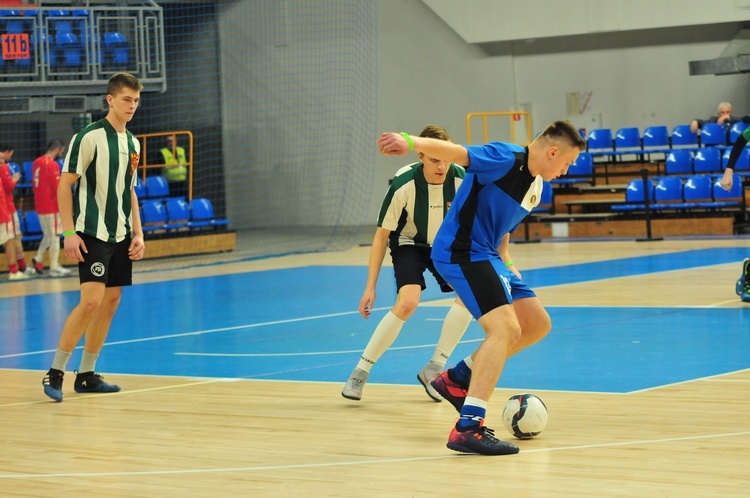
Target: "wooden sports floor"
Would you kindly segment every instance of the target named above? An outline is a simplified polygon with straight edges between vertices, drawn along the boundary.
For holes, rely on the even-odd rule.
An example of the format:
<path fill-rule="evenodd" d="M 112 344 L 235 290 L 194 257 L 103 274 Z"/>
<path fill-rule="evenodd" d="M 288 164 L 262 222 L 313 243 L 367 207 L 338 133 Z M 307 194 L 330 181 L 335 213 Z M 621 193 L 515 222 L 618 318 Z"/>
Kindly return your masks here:
<path fill-rule="evenodd" d="M 501 438 L 512 440 L 499 419 L 504 401 L 514 393 L 531 392 L 542 398 L 549 408 L 549 426 L 535 439 L 519 442 L 519 455 L 488 457 L 456 454 L 444 447 L 456 414 L 451 404 L 431 402 L 415 379 L 417 371 L 430 359 L 449 300 L 429 279 L 422 305 L 375 367 L 360 402 L 343 399 L 339 393 L 378 321 L 393 303 L 395 291 L 390 267 L 381 272 L 375 312 L 368 322 L 355 312 L 365 282 L 368 246 L 341 252 L 290 256 L 166 271 L 140 271 L 132 288 L 127 289 L 96 369 L 124 389 L 116 394 L 79 395 L 72 391 L 73 372 L 81 358 L 79 348 L 69 362 L 62 404 L 51 401 L 42 392 L 41 379 L 50 365 L 63 319 L 77 301 L 77 277 L 0 284 L 0 496 L 57 497 L 361 497 L 520 496 L 543 497 L 737 497 L 750 495 L 750 308 L 733 291 L 743 258 L 750 256 L 750 238 L 653 241 L 548 242 L 512 245 L 512 257 L 553 317 L 553 331 L 546 340 L 510 359 L 490 404 L 487 423 Z M 481 329 L 473 322 L 449 363 L 468 355 L 482 339 Z"/>

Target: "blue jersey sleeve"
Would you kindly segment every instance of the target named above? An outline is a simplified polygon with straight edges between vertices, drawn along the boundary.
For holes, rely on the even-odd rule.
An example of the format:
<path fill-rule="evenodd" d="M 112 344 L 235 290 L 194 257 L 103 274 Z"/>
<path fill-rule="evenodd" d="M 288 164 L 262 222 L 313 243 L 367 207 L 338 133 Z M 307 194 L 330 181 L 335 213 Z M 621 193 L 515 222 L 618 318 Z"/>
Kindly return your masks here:
<path fill-rule="evenodd" d="M 469 164 L 467 168 L 467 172 L 476 175 L 479 183 L 485 185 L 493 182 L 503 177 L 512 168 L 516 161 L 515 153 L 523 152 L 524 148 L 515 144 L 499 142 L 494 142 L 483 145 L 465 145 L 469 158 Z"/>

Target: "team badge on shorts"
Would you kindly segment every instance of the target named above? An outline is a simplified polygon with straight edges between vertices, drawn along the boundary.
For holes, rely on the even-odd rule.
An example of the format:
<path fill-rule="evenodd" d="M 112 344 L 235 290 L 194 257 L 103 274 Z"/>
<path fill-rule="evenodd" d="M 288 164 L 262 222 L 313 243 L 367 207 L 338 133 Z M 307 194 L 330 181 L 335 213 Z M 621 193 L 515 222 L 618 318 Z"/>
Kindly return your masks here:
<path fill-rule="evenodd" d="M 92 265 L 90 270 L 92 275 L 96 277 L 101 277 L 104 275 L 105 271 L 105 267 L 101 262 L 97 262 L 93 264 Z"/>
<path fill-rule="evenodd" d="M 140 158 L 139 154 L 132 152 L 130 156 L 131 162 L 131 174 L 134 174 L 138 167 Z"/>

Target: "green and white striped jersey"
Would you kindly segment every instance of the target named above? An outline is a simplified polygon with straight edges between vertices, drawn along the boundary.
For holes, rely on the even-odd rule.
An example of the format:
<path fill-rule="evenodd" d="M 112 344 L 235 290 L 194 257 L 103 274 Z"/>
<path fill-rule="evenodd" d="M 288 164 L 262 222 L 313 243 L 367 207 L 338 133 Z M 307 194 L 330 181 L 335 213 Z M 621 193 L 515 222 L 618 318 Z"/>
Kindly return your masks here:
<path fill-rule="evenodd" d="M 382 203 L 378 220 L 378 226 L 390 230 L 389 243 L 390 249 L 402 245 L 431 246 L 446 213 L 465 174 L 464 168 L 452 163 L 446 172 L 445 182 L 441 185 L 429 185 L 425 179 L 421 161 L 405 166 L 398 170 Z"/>
<path fill-rule="evenodd" d="M 120 242 L 131 232 L 132 220 L 131 192 L 137 177 L 135 173 L 140 159 L 140 144 L 130 131 L 119 134 L 105 118 L 90 124 L 73 137 L 64 162 L 63 172 L 73 173 L 80 176 L 73 197 L 73 217 L 76 230 L 106 242 Z"/>

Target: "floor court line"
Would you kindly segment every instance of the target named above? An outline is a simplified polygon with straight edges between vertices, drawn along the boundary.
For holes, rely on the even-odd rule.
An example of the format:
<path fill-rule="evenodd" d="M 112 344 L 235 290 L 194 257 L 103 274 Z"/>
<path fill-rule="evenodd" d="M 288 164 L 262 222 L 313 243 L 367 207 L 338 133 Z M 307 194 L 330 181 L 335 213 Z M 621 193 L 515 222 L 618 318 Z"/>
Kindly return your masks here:
<path fill-rule="evenodd" d="M 478 457 L 487 458 L 480 455 L 468 455 L 447 454 L 437 456 L 381 459 L 288 465 L 266 466 L 230 467 L 225 468 L 207 469 L 159 470 L 123 472 L 107 472 L 97 473 L 93 472 L 71 473 L 41 474 L 14 474 L 0 475 L 0 479 L 44 479 L 94 477 L 129 476 L 170 475 L 240 472 L 250 472 L 323 468 L 363 465 L 370 465 L 424 461 L 431 461 L 452 458 L 467 458 Z M 528 450 L 522 450 L 519 455 L 565 451 L 577 451 L 590 449 L 611 448 L 710 439 L 750 435 L 750 430 L 741 432 L 708 434 L 703 435 L 621 442 L 589 444 L 585 445 L 543 448 Z"/>
<path fill-rule="evenodd" d="M 158 336 L 124 340 L 118 341 L 106 342 L 104 346 L 110 346 L 128 344 L 161 340 L 223 332 L 254 328 L 306 321 L 356 314 L 359 311 L 351 311 L 304 317 L 241 325 L 211 329 Z M 0 355 L 0 359 L 20 357 L 55 352 L 55 349 L 44 350 L 29 352 Z M 381 308 L 377 308 L 371 311 L 380 311 L 390 309 L 390 307 L 385 307 Z M 82 349 L 83 346 L 79 346 L 74 349 Z"/>

